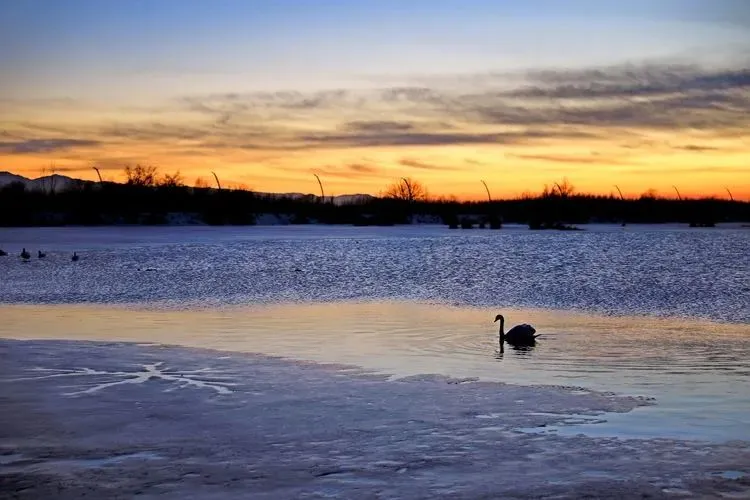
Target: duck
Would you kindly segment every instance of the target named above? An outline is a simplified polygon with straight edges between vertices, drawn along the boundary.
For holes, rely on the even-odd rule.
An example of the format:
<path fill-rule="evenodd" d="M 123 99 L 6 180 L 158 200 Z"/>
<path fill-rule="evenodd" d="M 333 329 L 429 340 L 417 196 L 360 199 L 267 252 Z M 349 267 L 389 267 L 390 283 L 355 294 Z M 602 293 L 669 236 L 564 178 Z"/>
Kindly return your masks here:
<path fill-rule="evenodd" d="M 40 250 L 38 252 L 38 257 L 39 259 L 44 258 L 46 257 L 46 253 L 45 253 Z"/>
<path fill-rule="evenodd" d="M 22 259 L 26 260 L 30 259 L 31 255 L 25 248 L 23 248 L 21 253 L 20 256 Z"/>
<path fill-rule="evenodd" d="M 534 327 L 528 324 L 520 324 L 513 327 L 506 333 L 504 330 L 504 317 L 502 314 L 498 314 L 495 319 L 495 322 L 500 321 L 499 336 L 499 340 L 501 349 L 505 341 L 506 342 L 511 345 L 526 345 L 530 346 L 535 344 L 537 339 L 540 335 L 535 333 L 536 331 Z"/>
<path fill-rule="evenodd" d="M 71 258 L 72 261 L 75 262 L 79 260 L 79 257 L 76 252 L 74 252 Z"/>

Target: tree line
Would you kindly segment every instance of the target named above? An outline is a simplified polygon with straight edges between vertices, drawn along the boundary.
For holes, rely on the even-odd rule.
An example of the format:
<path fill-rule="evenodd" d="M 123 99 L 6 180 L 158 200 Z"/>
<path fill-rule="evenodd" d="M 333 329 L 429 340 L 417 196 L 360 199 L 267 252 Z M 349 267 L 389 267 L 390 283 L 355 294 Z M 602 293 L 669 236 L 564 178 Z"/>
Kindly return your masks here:
<path fill-rule="evenodd" d="M 454 199 L 431 197 L 423 183 L 406 176 L 386 187 L 380 196 L 336 206 L 329 197 L 309 195 L 296 198 L 261 194 L 244 189 L 222 187 L 217 176 L 215 189 L 206 185 L 186 186 L 180 173 L 160 175 L 155 167 L 137 165 L 125 169 L 126 183 L 82 181 L 66 191 L 27 190 L 22 183 L 9 184 L 0 190 L 0 226 L 110 225 L 115 224 L 137 224 L 152 225 L 181 223 L 219 225 L 255 225 L 262 214 L 278 215 L 293 224 L 317 223 L 363 225 L 390 225 L 426 221 L 441 223 L 454 228 L 500 228 L 505 222 L 526 224 L 533 229 L 574 229 L 576 225 L 595 222 L 620 224 L 678 222 L 698 226 L 710 226 L 722 222 L 750 221 L 750 203 L 710 198 L 676 200 L 658 197 L 654 192 L 646 192 L 637 199 L 576 193 L 574 187 L 566 178 L 545 187 L 537 194 L 528 194 L 516 199 L 493 200 L 487 188 L 488 200 L 460 202 Z"/>

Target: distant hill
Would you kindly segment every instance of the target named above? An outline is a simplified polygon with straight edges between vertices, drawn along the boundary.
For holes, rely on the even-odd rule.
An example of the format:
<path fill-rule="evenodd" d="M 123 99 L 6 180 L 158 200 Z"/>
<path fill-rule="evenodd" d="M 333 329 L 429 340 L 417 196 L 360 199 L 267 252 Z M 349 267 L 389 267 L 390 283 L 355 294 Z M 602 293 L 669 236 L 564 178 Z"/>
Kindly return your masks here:
<path fill-rule="evenodd" d="M 67 190 L 73 187 L 92 182 L 57 174 L 31 179 L 5 171 L 0 173 L 0 188 L 13 183 L 20 183 L 24 185 L 27 190 L 36 191 L 59 192 Z"/>
<path fill-rule="evenodd" d="M 93 181 L 79 179 L 57 174 L 31 179 L 5 171 L 0 171 L 0 188 L 16 182 L 23 184 L 27 190 L 35 191 L 58 192 L 64 191 L 77 186 L 94 183 Z M 366 202 L 375 198 L 374 196 L 367 194 L 346 194 L 330 197 L 326 196 L 326 201 L 331 201 L 336 205 L 342 205 Z M 271 193 L 255 192 L 261 196 L 268 196 L 278 198 L 287 198 L 298 199 L 307 197 L 320 198 L 316 195 L 300 193 Z"/>
<path fill-rule="evenodd" d="M 6 171 L 0 171 L 0 187 L 3 187 L 9 184 L 16 182 L 20 182 L 25 185 L 30 180 L 22 176 L 17 175 Z"/>

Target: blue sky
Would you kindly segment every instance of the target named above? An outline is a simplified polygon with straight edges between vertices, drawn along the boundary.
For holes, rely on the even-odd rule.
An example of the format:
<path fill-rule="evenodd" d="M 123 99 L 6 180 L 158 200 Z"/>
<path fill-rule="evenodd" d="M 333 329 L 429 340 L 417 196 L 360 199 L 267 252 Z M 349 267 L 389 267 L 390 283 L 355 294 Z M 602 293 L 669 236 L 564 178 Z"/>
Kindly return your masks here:
<path fill-rule="evenodd" d="M 657 1 L 555 0 L 518 1 L 398 0 L 356 1 L 131 0 L 127 1 L 68 0 L 30 0 L 0 3 L 0 61 L 8 78 L 1 88 L 4 94 L 16 97 L 69 97 L 75 94 L 104 97 L 132 93 L 134 83 L 149 84 L 141 96 L 175 91 L 175 77 L 184 77 L 177 87 L 186 91 L 332 87 L 339 85 L 367 85 L 369 78 L 415 74 L 445 74 L 533 67 L 597 65 L 666 57 L 685 57 L 708 45 L 719 48 L 748 41 L 750 8 L 737 1 L 661 0 Z"/>

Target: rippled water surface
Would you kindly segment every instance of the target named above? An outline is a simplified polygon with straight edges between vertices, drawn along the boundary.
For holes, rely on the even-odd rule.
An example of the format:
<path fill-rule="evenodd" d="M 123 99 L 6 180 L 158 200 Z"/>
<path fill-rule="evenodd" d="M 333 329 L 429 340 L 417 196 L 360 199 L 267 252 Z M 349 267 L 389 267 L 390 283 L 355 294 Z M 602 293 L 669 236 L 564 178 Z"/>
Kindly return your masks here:
<path fill-rule="evenodd" d="M 300 226 L 288 227 L 213 228 L 128 228 L 0 229 L 0 247 L 15 255 L 0 260 L 0 302 L 50 303 L 55 302 L 144 302 L 161 301 L 224 304 L 293 300 L 392 299 L 434 300 L 476 306 L 505 305 L 589 310 L 610 313 L 705 317 L 725 321 L 750 323 L 750 229 L 707 229 L 601 226 L 578 232 L 531 231 L 524 229 L 452 231 L 443 227 L 411 227 L 375 228 Z M 20 265 L 17 255 L 22 246 L 48 251 L 48 258 Z M 74 249 L 83 255 L 74 267 L 69 258 Z"/>
<path fill-rule="evenodd" d="M 533 232 L 516 227 L 495 231 L 452 231 L 442 228 L 386 228 L 256 227 L 252 228 L 0 229 L 0 247 L 15 254 L 24 246 L 35 253 L 38 247 L 48 252 L 48 258 L 24 263 L 14 255 L 0 260 L 0 336 L 20 338 L 68 338 L 146 341 L 266 353 L 311 360 L 349 363 L 397 375 L 436 373 L 528 384 L 572 385 L 656 398 L 657 405 L 609 417 L 607 423 L 572 427 L 575 431 L 636 436 L 672 436 L 715 440 L 750 439 L 750 351 L 750 231 L 743 229 L 638 228 L 598 227 L 579 232 Z M 535 350 L 498 352 L 494 315 L 502 310 L 510 324 L 532 322 L 543 336 Z M 69 262 L 73 249 L 83 256 L 80 262 Z"/>

